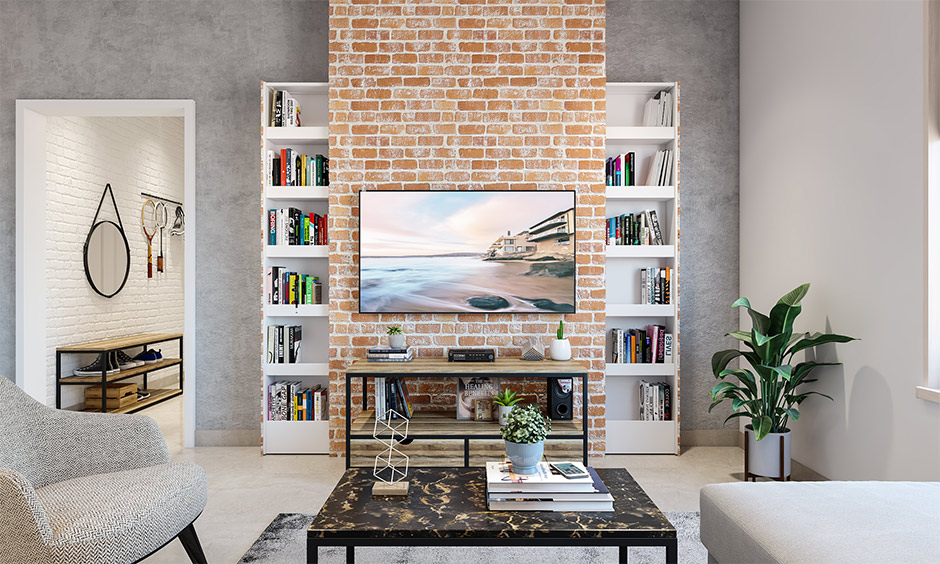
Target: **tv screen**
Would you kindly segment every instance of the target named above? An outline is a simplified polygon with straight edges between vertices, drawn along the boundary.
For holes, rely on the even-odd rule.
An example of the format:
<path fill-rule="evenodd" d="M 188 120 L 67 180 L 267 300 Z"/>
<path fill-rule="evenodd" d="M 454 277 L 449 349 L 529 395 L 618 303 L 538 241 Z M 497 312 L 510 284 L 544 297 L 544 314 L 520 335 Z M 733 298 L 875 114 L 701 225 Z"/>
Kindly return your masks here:
<path fill-rule="evenodd" d="M 361 191 L 360 196 L 360 313 L 575 313 L 575 193 L 571 191 Z"/>

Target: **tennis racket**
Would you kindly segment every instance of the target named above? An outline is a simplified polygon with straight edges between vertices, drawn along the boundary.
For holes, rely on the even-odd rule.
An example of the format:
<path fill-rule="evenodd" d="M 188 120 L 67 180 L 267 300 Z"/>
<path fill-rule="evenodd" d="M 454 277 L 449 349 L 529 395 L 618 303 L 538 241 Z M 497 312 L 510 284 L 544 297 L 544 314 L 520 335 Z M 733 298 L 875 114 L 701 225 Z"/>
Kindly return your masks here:
<path fill-rule="evenodd" d="M 148 263 L 147 272 L 148 278 L 153 278 L 152 249 L 152 240 L 156 232 L 157 224 L 156 207 L 152 199 L 147 199 L 144 203 L 141 210 L 141 223 L 144 233 L 148 240 Z"/>
<path fill-rule="evenodd" d="M 165 203 L 161 202 L 156 204 L 154 212 L 156 219 L 156 226 L 160 232 L 160 253 L 157 259 L 157 272 L 164 272 L 163 236 L 163 231 L 168 223 L 168 214 Z"/>

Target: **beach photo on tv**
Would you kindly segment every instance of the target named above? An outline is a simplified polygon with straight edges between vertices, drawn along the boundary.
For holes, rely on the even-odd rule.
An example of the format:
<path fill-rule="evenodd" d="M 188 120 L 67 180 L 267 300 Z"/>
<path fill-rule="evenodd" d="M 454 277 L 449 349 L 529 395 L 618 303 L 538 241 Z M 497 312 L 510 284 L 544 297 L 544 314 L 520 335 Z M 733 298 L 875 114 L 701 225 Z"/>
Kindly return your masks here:
<path fill-rule="evenodd" d="M 464 312 L 469 313 L 575 313 L 575 199 L 573 191 L 362 191 L 360 195 L 359 241 L 360 249 L 360 313 Z"/>

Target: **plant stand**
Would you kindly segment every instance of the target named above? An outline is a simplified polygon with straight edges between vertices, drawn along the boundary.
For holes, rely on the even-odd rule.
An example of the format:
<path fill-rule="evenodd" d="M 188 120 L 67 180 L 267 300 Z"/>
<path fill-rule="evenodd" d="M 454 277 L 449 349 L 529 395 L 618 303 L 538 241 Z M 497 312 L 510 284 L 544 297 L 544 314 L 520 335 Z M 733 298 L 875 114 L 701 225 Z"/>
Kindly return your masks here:
<path fill-rule="evenodd" d="M 746 482 L 749 478 L 752 482 L 756 482 L 756 477 L 763 477 L 777 481 L 790 481 L 792 476 L 788 475 L 784 476 L 785 468 L 784 455 L 785 451 L 784 444 L 784 436 L 779 437 L 780 466 L 779 477 L 763 476 L 750 473 L 749 468 L 749 463 L 748 440 L 745 438 L 745 467 L 744 472 Z M 791 474 L 792 472 L 792 465 L 791 467 Z"/>

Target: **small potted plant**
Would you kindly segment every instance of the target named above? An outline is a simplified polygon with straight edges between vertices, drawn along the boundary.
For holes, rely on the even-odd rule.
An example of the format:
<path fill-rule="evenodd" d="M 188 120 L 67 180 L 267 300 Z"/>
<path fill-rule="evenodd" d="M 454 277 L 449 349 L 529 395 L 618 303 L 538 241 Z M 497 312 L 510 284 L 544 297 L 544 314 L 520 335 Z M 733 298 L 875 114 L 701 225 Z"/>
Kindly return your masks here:
<path fill-rule="evenodd" d="M 550 355 L 553 361 L 563 361 L 570 360 L 571 356 L 571 349 L 570 342 L 564 338 L 564 329 L 563 320 L 559 320 L 559 327 L 556 332 L 557 338 L 552 339 L 550 346 Z"/>
<path fill-rule="evenodd" d="M 397 349 L 401 349 L 405 347 L 405 337 L 402 328 L 398 325 L 387 326 L 388 343 L 390 348 Z"/>
<path fill-rule="evenodd" d="M 518 405 L 513 408 L 506 417 L 506 424 L 502 427 L 501 434 L 506 443 L 506 456 L 512 463 L 512 469 L 514 473 L 527 475 L 536 473 L 538 463 L 542 457 L 544 449 L 544 441 L 551 430 L 550 420 L 543 415 L 538 407 L 532 404 L 523 406 Z"/>
<path fill-rule="evenodd" d="M 782 479 L 790 475 L 790 431 L 787 426 L 789 419 L 795 421 L 800 417 L 799 405 L 812 394 L 832 398 L 819 392 L 802 390 L 803 385 L 815 381 L 810 375 L 819 366 L 833 366 L 841 363 L 808 361 L 794 364 L 794 354 L 827 343 L 845 343 L 855 339 L 844 335 L 816 333 L 793 333 L 793 323 L 802 310 L 801 301 L 808 291 L 810 284 L 803 284 L 782 297 L 767 316 L 753 309 L 748 299 L 743 297 L 734 302 L 731 307 L 745 307 L 753 323 L 750 331 L 735 331 L 727 334 L 744 344 L 745 350 L 731 349 L 716 352 L 712 359 L 712 367 L 715 378 L 720 380 L 711 391 L 712 402 L 709 411 L 725 400 L 732 400 L 732 413 L 726 420 L 741 417 L 749 419 L 751 423 L 745 427 L 747 446 L 747 466 L 749 474 Z M 744 357 L 751 368 L 728 368 L 729 363 L 739 357 Z"/>
<path fill-rule="evenodd" d="M 492 398 L 497 407 L 499 424 L 504 426 L 506 423 L 506 417 L 517 403 L 518 403 L 523 399 L 510 389 L 506 388 Z"/>

